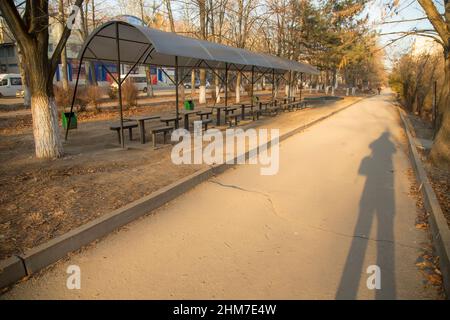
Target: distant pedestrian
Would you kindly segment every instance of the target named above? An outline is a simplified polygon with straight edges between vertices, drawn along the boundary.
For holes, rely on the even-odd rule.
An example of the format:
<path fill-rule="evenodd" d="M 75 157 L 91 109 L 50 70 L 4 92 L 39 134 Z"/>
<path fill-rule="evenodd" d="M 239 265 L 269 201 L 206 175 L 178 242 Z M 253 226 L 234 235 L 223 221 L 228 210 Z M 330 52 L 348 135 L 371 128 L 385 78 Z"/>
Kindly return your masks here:
<path fill-rule="evenodd" d="M 378 92 L 378 95 L 382 94 L 381 93 L 381 87 L 379 87 L 377 88 Z"/>

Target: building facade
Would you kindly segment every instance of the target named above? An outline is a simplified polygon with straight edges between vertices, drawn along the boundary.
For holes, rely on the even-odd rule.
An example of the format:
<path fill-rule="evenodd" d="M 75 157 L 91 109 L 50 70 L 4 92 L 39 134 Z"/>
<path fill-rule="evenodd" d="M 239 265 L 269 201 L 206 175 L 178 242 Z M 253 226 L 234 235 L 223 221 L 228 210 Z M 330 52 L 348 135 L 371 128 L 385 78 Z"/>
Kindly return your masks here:
<path fill-rule="evenodd" d="M 0 74 L 9 73 L 14 73 L 18 74 L 19 72 L 18 59 L 15 44 L 13 43 L 0 43 Z"/>

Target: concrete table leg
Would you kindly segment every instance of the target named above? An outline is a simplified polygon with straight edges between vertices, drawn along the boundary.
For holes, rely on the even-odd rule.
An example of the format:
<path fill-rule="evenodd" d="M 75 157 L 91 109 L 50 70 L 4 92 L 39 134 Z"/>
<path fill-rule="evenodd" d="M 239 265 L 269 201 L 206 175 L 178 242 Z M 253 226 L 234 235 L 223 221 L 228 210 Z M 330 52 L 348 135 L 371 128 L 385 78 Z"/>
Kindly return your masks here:
<path fill-rule="evenodd" d="M 184 117 L 184 128 L 189 131 L 189 114 L 185 114 Z"/>
<path fill-rule="evenodd" d="M 141 144 L 145 144 L 145 129 L 144 120 L 139 120 L 138 122 L 140 134 L 140 142 Z"/>
<path fill-rule="evenodd" d="M 217 111 L 217 117 L 216 122 L 217 126 L 220 126 L 220 120 L 221 122 L 220 117 L 221 111 L 220 113 L 220 108 L 218 108 Z"/>

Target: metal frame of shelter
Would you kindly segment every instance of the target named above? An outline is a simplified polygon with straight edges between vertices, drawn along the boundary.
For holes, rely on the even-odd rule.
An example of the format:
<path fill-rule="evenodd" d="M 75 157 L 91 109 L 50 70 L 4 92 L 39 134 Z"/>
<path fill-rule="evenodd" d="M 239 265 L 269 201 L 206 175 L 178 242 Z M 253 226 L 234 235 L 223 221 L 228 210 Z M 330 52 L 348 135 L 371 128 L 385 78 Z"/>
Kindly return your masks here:
<path fill-rule="evenodd" d="M 175 127 L 178 128 L 179 108 L 179 85 L 183 83 L 190 71 L 180 77 L 180 70 L 209 69 L 221 80 L 220 86 L 224 85 L 224 104 L 228 106 L 228 74 L 230 70 L 239 73 L 251 83 L 251 101 L 253 105 L 253 87 L 256 82 L 269 73 L 272 75 L 272 97 L 274 97 L 274 90 L 280 78 L 289 83 L 288 97 L 290 97 L 292 73 L 295 72 L 301 76 L 305 73 L 318 75 L 319 71 L 310 65 L 269 55 L 251 52 L 247 50 L 183 36 L 121 21 L 112 21 L 104 24 L 94 30 L 84 44 L 78 58 L 79 64 L 65 136 L 66 141 L 67 139 L 83 61 L 97 61 L 118 86 L 118 94 L 120 117 L 120 131 L 122 148 L 124 148 L 123 129 L 123 120 L 122 85 L 134 68 L 138 65 L 150 65 L 175 68 L 174 79 L 162 70 L 175 86 L 176 102 L 176 108 Z M 105 63 L 116 63 L 117 79 L 106 66 Z M 122 79 L 121 70 L 121 64 L 127 64 L 132 66 Z M 289 72 L 289 81 L 284 78 L 284 74 Z M 251 72 L 250 80 L 243 72 Z M 218 70 L 224 70 L 224 76 L 220 75 Z M 260 73 L 259 77 L 255 79 L 255 73 Z"/>

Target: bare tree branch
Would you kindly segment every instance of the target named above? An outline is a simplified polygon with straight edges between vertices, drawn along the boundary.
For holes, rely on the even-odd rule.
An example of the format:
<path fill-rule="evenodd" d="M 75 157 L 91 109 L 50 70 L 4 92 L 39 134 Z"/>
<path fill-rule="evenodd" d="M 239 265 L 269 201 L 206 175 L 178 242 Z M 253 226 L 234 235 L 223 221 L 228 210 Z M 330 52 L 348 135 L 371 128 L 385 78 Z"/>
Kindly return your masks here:
<path fill-rule="evenodd" d="M 0 10 L 2 13 L 3 18 L 4 18 L 10 27 L 11 31 L 16 39 L 19 39 L 24 42 L 31 40 L 27 33 L 27 28 L 19 13 L 15 4 L 13 0 L 2 0 L 0 3 Z"/>
<path fill-rule="evenodd" d="M 430 22 L 433 26 L 443 41 L 447 42 L 445 46 L 448 51 L 449 31 L 447 28 L 446 24 L 437 9 L 432 0 L 417 0 L 422 7 L 428 17 Z M 449 4 L 446 2 L 446 11 L 448 8 Z"/>
<path fill-rule="evenodd" d="M 66 44 L 67 41 L 71 33 L 71 29 L 66 25 L 64 29 L 60 39 L 50 60 L 51 75 L 53 75 L 56 70 L 61 53 Z M 76 0 L 74 5 L 78 7 L 82 6 L 83 0 Z M 73 12 L 72 12 L 68 15 L 70 16 Z"/>

